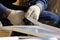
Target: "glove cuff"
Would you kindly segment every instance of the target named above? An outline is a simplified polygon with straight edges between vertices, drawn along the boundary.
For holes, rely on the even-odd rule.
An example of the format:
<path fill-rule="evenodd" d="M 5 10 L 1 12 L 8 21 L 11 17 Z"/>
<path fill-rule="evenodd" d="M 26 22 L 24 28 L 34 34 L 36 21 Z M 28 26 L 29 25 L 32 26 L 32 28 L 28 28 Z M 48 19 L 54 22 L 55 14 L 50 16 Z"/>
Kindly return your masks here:
<path fill-rule="evenodd" d="M 36 5 L 42 10 L 40 10 L 41 12 L 44 8 L 43 4 L 42 3 L 38 3 Z"/>

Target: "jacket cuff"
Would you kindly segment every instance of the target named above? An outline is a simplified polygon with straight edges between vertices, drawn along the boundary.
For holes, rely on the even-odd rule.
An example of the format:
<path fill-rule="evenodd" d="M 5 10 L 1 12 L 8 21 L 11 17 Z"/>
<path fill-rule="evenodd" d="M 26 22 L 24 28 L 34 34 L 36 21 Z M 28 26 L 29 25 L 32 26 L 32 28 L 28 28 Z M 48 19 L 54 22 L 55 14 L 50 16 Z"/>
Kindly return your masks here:
<path fill-rule="evenodd" d="M 35 4 L 42 10 L 40 11 L 44 10 L 44 3 L 40 1 Z"/>

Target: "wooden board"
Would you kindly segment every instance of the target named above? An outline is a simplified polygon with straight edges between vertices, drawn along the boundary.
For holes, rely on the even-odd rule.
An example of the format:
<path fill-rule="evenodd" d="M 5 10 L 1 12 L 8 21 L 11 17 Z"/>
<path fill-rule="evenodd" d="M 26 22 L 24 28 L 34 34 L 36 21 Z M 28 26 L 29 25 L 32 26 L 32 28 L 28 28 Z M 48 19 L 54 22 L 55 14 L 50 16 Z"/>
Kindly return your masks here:
<path fill-rule="evenodd" d="M 27 38 L 25 39 L 32 38 L 38 38 L 40 37 L 29 36 L 17 36 L 20 38 L 24 38 L 22 39 Z"/>
<path fill-rule="evenodd" d="M 10 36 L 10 33 L 12 32 L 8 31 L 0 31 L 0 37 L 6 37 Z"/>
<path fill-rule="evenodd" d="M 28 38 L 22 39 L 19 40 L 58 40 L 58 38 L 56 37 L 53 37 L 49 38 L 30 38 L 26 39 Z"/>
<path fill-rule="evenodd" d="M 52 30 L 59 32 L 60 32 L 60 28 L 58 28 L 51 26 L 44 24 L 41 23 L 34 19 L 30 17 L 26 18 L 34 24 L 43 28 L 49 29 Z"/>
<path fill-rule="evenodd" d="M 51 30 L 48 30 L 48 29 L 47 30 L 45 29 L 45 31 L 42 32 L 42 31 L 39 32 L 39 31 L 31 31 L 31 30 L 22 29 L 21 27 L 23 27 L 22 25 L 21 27 L 20 26 L 14 26 L 14 27 L 13 26 L 10 26 L 10 27 L 3 27 L 2 30 L 11 30 L 11 31 L 16 31 L 16 32 L 25 33 L 25 34 L 33 35 L 37 37 L 53 37 L 54 36 L 55 37 L 56 36 L 56 37 L 60 37 L 60 33 L 59 32 L 55 32 Z M 48 32 L 46 33 L 45 31 L 47 31 L 48 30 Z M 31 26 L 28 26 L 28 27 L 31 27 Z M 44 29 L 41 29 L 41 30 L 44 30 Z M 54 33 L 51 33 L 51 32 L 54 32 Z M 58 34 L 55 34 L 55 33 L 58 33 Z M 38 26 L 36 26 L 37 28 Z M 50 32 L 49 34 L 48 32 Z M 32 27 L 33 27 L 33 26 Z M 35 27 L 35 26 L 34 26 Z M 19 27 L 20 27 L 20 28 Z"/>

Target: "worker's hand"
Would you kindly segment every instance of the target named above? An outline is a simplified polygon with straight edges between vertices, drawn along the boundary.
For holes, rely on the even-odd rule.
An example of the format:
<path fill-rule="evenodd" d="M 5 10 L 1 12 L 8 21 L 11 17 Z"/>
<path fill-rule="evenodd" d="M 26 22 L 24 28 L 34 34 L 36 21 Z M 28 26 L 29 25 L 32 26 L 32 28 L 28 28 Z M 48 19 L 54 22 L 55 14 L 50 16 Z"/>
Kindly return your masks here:
<path fill-rule="evenodd" d="M 41 12 L 39 7 L 36 5 L 30 7 L 25 15 L 26 19 L 27 17 L 31 17 L 37 20 L 38 20 L 40 13 Z"/>
<path fill-rule="evenodd" d="M 23 23 L 22 18 L 23 20 L 24 12 L 23 11 L 17 10 L 12 10 L 8 17 L 7 17 L 13 25 L 22 25 Z"/>

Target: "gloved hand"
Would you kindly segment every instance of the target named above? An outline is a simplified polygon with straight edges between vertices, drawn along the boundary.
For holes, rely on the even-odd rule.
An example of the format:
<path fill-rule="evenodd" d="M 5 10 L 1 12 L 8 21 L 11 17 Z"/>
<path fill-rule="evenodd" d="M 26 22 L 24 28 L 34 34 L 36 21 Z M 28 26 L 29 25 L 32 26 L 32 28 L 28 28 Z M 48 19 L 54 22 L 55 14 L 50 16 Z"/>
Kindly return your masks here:
<path fill-rule="evenodd" d="M 7 17 L 13 25 L 22 25 L 23 24 L 23 20 L 22 22 L 23 19 L 24 13 L 23 11 L 16 10 L 12 10 L 8 17 Z"/>
<path fill-rule="evenodd" d="M 35 5 L 33 6 L 31 6 L 28 10 L 26 14 L 25 12 L 25 18 L 30 17 L 34 18 L 34 19 L 38 20 L 41 10 L 39 6 Z"/>

